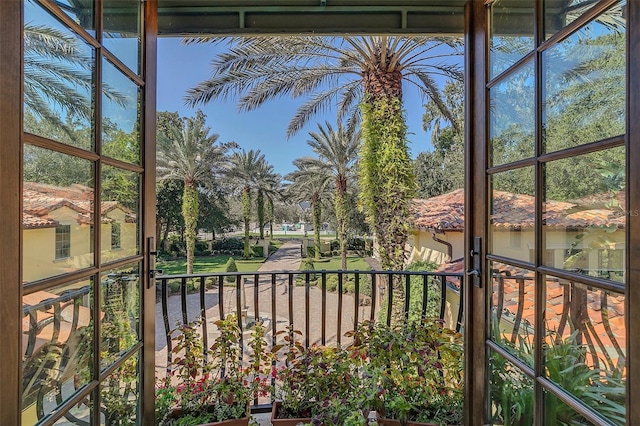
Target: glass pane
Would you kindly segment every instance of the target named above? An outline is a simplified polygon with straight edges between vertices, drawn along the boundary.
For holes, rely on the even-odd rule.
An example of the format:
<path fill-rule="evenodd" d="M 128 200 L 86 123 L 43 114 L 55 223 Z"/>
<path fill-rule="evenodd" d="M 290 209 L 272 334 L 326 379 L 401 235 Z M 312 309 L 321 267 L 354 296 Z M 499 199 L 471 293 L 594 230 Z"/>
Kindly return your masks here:
<path fill-rule="evenodd" d="M 492 339 L 524 362 L 533 367 L 533 356 L 535 313 L 535 277 L 533 271 L 527 270 L 496 262 L 491 262 L 492 291 L 490 320 L 491 334 Z"/>
<path fill-rule="evenodd" d="M 111 261 L 139 254 L 139 217 L 140 177 L 138 173 L 128 171 L 115 167 L 105 165 L 102 169 L 102 196 L 101 227 L 102 235 L 101 244 L 102 264 Z"/>
<path fill-rule="evenodd" d="M 103 45 L 133 71 L 139 74 L 140 30 L 140 2 L 110 0 L 104 3 L 104 9 L 103 13 L 104 21 Z"/>
<path fill-rule="evenodd" d="M 533 156 L 535 144 L 535 90 L 532 63 L 528 63 L 518 71 L 491 88 L 489 93 L 490 101 L 490 125 L 489 132 L 491 147 L 491 165 L 494 166 L 519 160 Z"/>
<path fill-rule="evenodd" d="M 507 426 L 512 425 L 522 426 L 533 425 L 534 401 L 534 388 L 532 380 L 513 364 L 497 353 L 491 351 L 490 360 L 490 412 L 491 420 L 490 424 L 503 425 Z"/>
<path fill-rule="evenodd" d="M 93 1 L 84 1 L 80 2 L 75 0 L 55 0 L 56 5 L 81 26 L 90 34 L 95 36 L 95 23 L 94 25 L 95 7 Z"/>
<path fill-rule="evenodd" d="M 107 60 L 103 60 L 103 104 L 102 127 L 102 154 L 127 162 L 135 164 L 140 164 L 139 119 L 139 87 Z"/>
<path fill-rule="evenodd" d="M 589 426 L 593 424 L 590 422 L 572 408 L 561 401 L 554 395 L 545 391 L 544 396 L 545 418 L 543 424 L 548 425 L 572 425 L 580 426 L 582 425 Z"/>
<path fill-rule="evenodd" d="M 545 89 L 543 106 L 544 146 L 547 153 L 623 134 L 625 130 L 625 86 L 626 82 L 625 65 L 625 32 L 624 21 L 620 16 L 617 24 L 597 20 L 593 21 L 557 45 L 544 52 L 542 56 Z"/>
<path fill-rule="evenodd" d="M 78 390 L 91 381 L 93 360 L 92 352 L 93 330 L 92 312 L 93 294 L 93 280 L 83 280 L 23 295 L 22 341 L 23 369 L 22 396 L 23 424 L 35 424 L 38 420 L 54 411 L 57 407 L 75 394 Z"/>
<path fill-rule="evenodd" d="M 545 163 L 545 194 L 543 218 L 543 230 L 546 248 L 550 255 L 545 258 L 545 265 L 617 281 L 624 282 L 626 221 L 625 202 L 625 149 L 622 147 Z"/>
<path fill-rule="evenodd" d="M 139 352 L 125 360 L 124 364 L 102 382 L 100 386 L 101 408 L 101 412 L 100 425 L 136 425 L 140 424 L 139 413 L 140 402 L 139 363 Z"/>
<path fill-rule="evenodd" d="M 598 2 L 591 0 L 547 0 L 543 3 L 545 15 L 545 33 L 547 39 L 560 30 L 574 21 L 594 6 Z M 596 19 L 606 25 L 624 25 L 624 20 L 622 10 L 627 1 L 613 8 Z"/>
<path fill-rule="evenodd" d="M 535 247 L 535 228 L 534 167 L 525 167 L 491 175 L 490 182 L 492 188 L 489 237 L 489 253 L 529 262 L 533 260 L 531 252 Z"/>
<path fill-rule="evenodd" d="M 533 29 L 534 25 L 534 5 L 532 0 L 497 0 L 491 6 L 490 71 L 491 79 L 496 76 L 530 52 L 534 47 Z"/>
<path fill-rule="evenodd" d="M 101 367 L 104 369 L 120 358 L 123 353 L 131 349 L 139 340 L 140 318 L 140 290 L 139 265 L 137 263 L 108 271 L 101 276 L 101 313 L 102 317 L 100 331 L 101 339 Z"/>
<path fill-rule="evenodd" d="M 25 4 L 24 47 L 24 131 L 89 150 L 94 148 L 93 138 L 92 97 L 94 62 L 95 50 L 79 38 L 34 2 L 28 0 Z"/>
<path fill-rule="evenodd" d="M 626 337 L 624 295 L 586 287 L 580 284 L 553 277 L 546 276 L 546 322 L 545 351 L 545 373 L 548 378 L 606 417 L 614 421 L 621 416 L 620 424 L 624 424 L 624 415 L 626 371 Z"/>
<path fill-rule="evenodd" d="M 53 424 L 57 426 L 70 426 L 74 425 L 83 426 L 91 425 L 91 413 L 93 405 L 90 395 L 82 400 L 79 404 L 72 406 L 64 416 Z"/>
<path fill-rule="evenodd" d="M 94 222 L 93 201 L 93 162 L 25 144 L 24 151 L 23 215 L 23 281 L 32 281 L 85 268 L 93 265 L 93 226 Z"/>

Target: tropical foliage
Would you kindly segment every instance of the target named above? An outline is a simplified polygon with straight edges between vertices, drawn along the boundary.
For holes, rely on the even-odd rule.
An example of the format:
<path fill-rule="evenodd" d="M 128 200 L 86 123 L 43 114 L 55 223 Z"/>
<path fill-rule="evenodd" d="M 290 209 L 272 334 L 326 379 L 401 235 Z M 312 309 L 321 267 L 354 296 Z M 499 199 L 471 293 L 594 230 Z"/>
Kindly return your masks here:
<path fill-rule="evenodd" d="M 320 239 L 320 230 L 322 210 L 323 204 L 327 204 L 328 199 L 330 195 L 330 175 L 327 174 L 325 169 L 317 167 L 313 162 L 308 162 L 304 158 L 294 160 L 294 164 L 298 169 L 286 175 L 285 179 L 291 182 L 287 189 L 287 195 L 289 199 L 299 202 L 309 201 L 311 204 L 312 221 L 314 230 L 314 256 L 316 260 L 320 259 L 321 244 Z"/>
<path fill-rule="evenodd" d="M 341 269 L 346 270 L 346 262 L 347 250 L 346 246 L 349 214 L 348 192 L 348 182 L 353 180 L 355 176 L 354 171 L 360 145 L 360 132 L 352 128 L 345 127 L 342 123 L 338 123 L 336 130 L 327 121 L 324 126 L 318 124 L 318 131 L 309 133 L 310 140 L 306 141 L 318 158 L 304 157 L 300 160 L 311 167 L 317 169 L 319 173 L 333 178 L 335 187 L 334 202 L 334 207 L 337 224 L 337 231 L 340 244 L 340 251 L 342 262 Z"/>
<path fill-rule="evenodd" d="M 187 273 L 192 274 L 197 222 L 199 210 L 199 198 L 198 183 L 209 179 L 216 174 L 220 172 L 225 162 L 225 154 L 229 145 L 217 144 L 218 135 L 210 133 L 211 129 L 205 126 L 206 116 L 198 110 L 194 118 L 181 118 L 181 125 L 169 124 L 166 128 L 166 132 L 158 132 L 157 175 L 160 180 L 181 180 L 184 184 L 182 200 L 182 214 L 185 226 L 185 237 L 187 257 Z"/>
<path fill-rule="evenodd" d="M 283 96 L 308 97 L 289 123 L 288 134 L 292 135 L 301 129 L 313 115 L 337 103 L 339 121 L 346 116 L 351 123 L 359 121 L 361 105 L 363 120 L 363 147 L 361 159 L 360 178 L 362 191 L 361 202 L 379 241 L 383 268 L 401 269 L 404 262 L 404 246 L 407 239 L 408 204 L 415 190 L 415 182 L 406 144 L 406 127 L 402 110 L 402 85 L 404 81 L 415 86 L 424 98 L 432 100 L 442 114 L 457 128 L 457 122 L 444 103 L 435 76 L 460 80 L 462 75 L 457 65 L 446 60 L 448 56 L 458 53 L 459 40 L 452 38 L 375 36 L 361 37 L 326 37 L 300 36 L 290 37 L 228 38 L 230 49 L 213 59 L 213 76 L 189 90 L 186 100 L 191 105 L 206 103 L 213 99 L 237 96 L 240 110 L 250 110 L 258 107 L 268 100 Z M 188 42 L 209 42 L 211 38 L 191 38 Z M 397 285 L 399 304 L 403 300 L 402 287 Z"/>

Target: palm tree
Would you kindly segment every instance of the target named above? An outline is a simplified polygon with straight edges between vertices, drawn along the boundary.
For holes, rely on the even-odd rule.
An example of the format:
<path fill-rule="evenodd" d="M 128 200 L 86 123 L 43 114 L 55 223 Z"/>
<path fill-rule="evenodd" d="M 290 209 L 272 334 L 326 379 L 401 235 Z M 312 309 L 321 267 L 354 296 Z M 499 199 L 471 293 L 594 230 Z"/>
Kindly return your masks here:
<path fill-rule="evenodd" d="M 406 82 L 416 88 L 425 100 L 433 100 L 448 118 L 455 122 L 442 98 L 435 76 L 441 76 L 447 79 L 462 80 L 463 74 L 459 66 L 448 60 L 451 56 L 461 55 L 459 38 L 433 37 L 370 36 L 360 37 L 325 37 L 313 36 L 273 37 L 190 38 L 187 42 L 196 43 L 228 41 L 230 47 L 227 52 L 218 54 L 212 61 L 212 76 L 187 92 L 186 102 L 191 105 L 205 104 L 212 100 L 238 96 L 239 111 L 251 111 L 269 100 L 284 96 L 301 97 L 309 95 L 291 120 L 287 132 L 290 137 L 301 129 L 314 115 L 337 104 L 339 118 L 358 114 L 358 105 L 369 95 L 387 94 L 402 97 L 402 83 Z"/>
<path fill-rule="evenodd" d="M 452 54 L 459 54 L 460 39 L 455 38 L 382 36 L 344 37 L 299 36 L 295 37 L 278 37 L 230 38 L 231 49 L 214 57 L 212 76 L 188 91 L 186 102 L 191 105 L 206 103 L 213 99 L 239 96 L 238 106 L 241 111 L 253 110 L 268 100 L 283 96 L 308 97 L 296 112 L 287 129 L 289 137 L 301 129 L 313 115 L 334 105 L 338 106 L 338 120 L 348 117 L 352 124 L 362 118 L 363 142 L 359 169 L 360 203 L 379 243 L 381 263 L 385 269 L 399 270 L 403 268 L 406 256 L 404 249 L 408 236 L 408 223 L 410 219 L 410 203 L 415 191 L 416 184 L 406 140 L 406 126 L 402 104 L 403 81 L 415 87 L 424 98 L 433 102 L 457 129 L 457 122 L 442 100 L 436 78 L 462 80 L 462 73 L 458 65 L 447 61 Z M 403 287 L 399 281 L 395 286 L 394 299 L 398 308 L 392 317 L 401 321 L 404 301 Z M 192 38 L 189 42 L 207 42 L 212 38 Z"/>
<path fill-rule="evenodd" d="M 93 58 L 83 50 L 81 40 L 72 35 L 48 26 L 25 23 L 24 28 L 24 103 L 26 112 L 60 128 L 74 141 L 77 137 L 69 126 L 77 119 L 81 119 L 88 124 L 91 120 L 92 109 L 90 93 L 94 84 L 92 71 Z M 111 87 L 103 85 L 103 93 L 109 99 L 119 104 L 124 104 L 125 98 Z M 66 120 L 60 117 L 61 112 L 68 115 Z"/>
<path fill-rule="evenodd" d="M 304 157 L 300 160 L 307 164 L 309 168 L 314 168 L 322 171 L 333 178 L 335 185 L 334 205 L 338 227 L 338 233 L 340 242 L 341 266 L 343 270 L 347 270 L 346 244 L 349 213 L 348 209 L 347 188 L 348 181 L 354 178 L 354 169 L 360 144 L 361 133 L 352 127 L 346 128 L 339 121 L 336 130 L 327 121 L 324 127 L 318 124 L 318 132 L 309 132 L 310 139 L 306 141 L 318 158 Z"/>
<path fill-rule="evenodd" d="M 274 181 L 279 178 L 279 175 L 275 174 L 273 166 L 264 161 L 260 166 L 256 173 L 255 179 L 257 192 L 256 199 L 257 218 L 259 225 L 259 231 L 260 239 L 264 239 L 264 225 L 266 222 L 265 217 L 269 214 L 265 211 L 265 207 L 269 207 L 269 201 L 273 195 L 272 192 L 274 185 Z M 265 202 L 267 202 L 267 206 L 265 206 Z"/>
<path fill-rule="evenodd" d="M 241 192 L 241 197 L 244 227 L 244 250 L 243 254 L 244 258 L 248 258 L 250 254 L 249 249 L 249 231 L 252 208 L 252 193 L 253 189 L 256 185 L 256 178 L 262 168 L 266 168 L 266 161 L 264 155 L 258 150 L 251 150 L 247 151 L 243 149 L 240 151 L 236 151 L 232 153 L 229 159 L 229 167 L 226 174 L 229 178 Z"/>
<path fill-rule="evenodd" d="M 284 200 L 282 177 L 280 174 L 274 174 L 272 178 L 268 183 L 268 188 L 265 192 L 267 203 L 267 217 L 269 225 L 269 232 L 270 240 L 273 240 L 273 224 L 275 219 L 274 204 L 274 200 Z"/>
<path fill-rule="evenodd" d="M 160 180 L 168 180 L 175 179 L 184 181 L 184 189 L 182 201 L 182 212 L 185 224 L 185 236 L 187 256 L 187 274 L 193 273 L 193 261 L 199 204 L 198 184 L 212 178 L 213 175 L 220 171 L 225 162 L 225 155 L 229 146 L 225 144 L 217 144 L 218 134 L 210 134 L 211 128 L 205 126 L 206 116 L 199 110 L 194 118 L 183 118 L 179 121 L 180 125 L 170 125 L 166 127 L 166 132 L 159 132 L 157 136 L 158 141 L 157 160 L 157 175 Z"/>
<path fill-rule="evenodd" d="M 312 217 L 314 233 L 315 260 L 320 260 L 320 252 L 321 248 L 320 239 L 320 226 L 322 209 L 322 205 L 330 195 L 330 188 L 331 176 L 327 174 L 325 169 L 318 168 L 308 163 L 303 159 L 297 159 L 292 162 L 298 168 L 284 177 L 292 183 L 287 187 L 287 194 L 290 199 L 298 202 L 309 201 L 311 204 Z"/>

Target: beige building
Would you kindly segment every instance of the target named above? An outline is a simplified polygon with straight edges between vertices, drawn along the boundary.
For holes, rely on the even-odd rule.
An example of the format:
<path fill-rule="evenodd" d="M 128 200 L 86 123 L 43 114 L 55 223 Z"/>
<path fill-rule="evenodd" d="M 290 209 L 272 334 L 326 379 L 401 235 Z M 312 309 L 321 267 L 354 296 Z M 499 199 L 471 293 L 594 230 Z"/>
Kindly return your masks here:
<path fill-rule="evenodd" d="M 89 267 L 94 264 L 93 245 L 94 231 L 93 188 L 76 184 L 64 188 L 35 182 L 24 182 L 23 220 L 23 244 L 24 258 L 23 281 L 28 282 Z M 136 215 L 115 201 L 104 201 L 101 203 L 100 224 L 103 238 L 100 244 L 103 262 L 136 255 L 138 234 Z"/>
<path fill-rule="evenodd" d="M 543 228 L 544 256 L 542 263 L 547 266 L 580 272 L 593 276 L 621 281 L 625 264 L 624 253 L 625 245 L 624 212 L 619 206 L 624 205 L 622 193 L 617 195 L 609 194 L 569 202 L 547 201 L 543 205 L 545 224 Z M 464 191 L 460 189 L 429 199 L 416 199 L 414 209 L 414 225 L 410 242 L 410 254 L 409 261 L 424 260 L 440 264 L 451 262 L 463 258 L 464 242 L 463 238 L 464 224 Z M 494 191 L 490 214 L 489 253 L 516 259 L 525 262 L 534 262 L 535 248 L 534 218 L 535 214 L 534 197 L 501 191 Z"/>

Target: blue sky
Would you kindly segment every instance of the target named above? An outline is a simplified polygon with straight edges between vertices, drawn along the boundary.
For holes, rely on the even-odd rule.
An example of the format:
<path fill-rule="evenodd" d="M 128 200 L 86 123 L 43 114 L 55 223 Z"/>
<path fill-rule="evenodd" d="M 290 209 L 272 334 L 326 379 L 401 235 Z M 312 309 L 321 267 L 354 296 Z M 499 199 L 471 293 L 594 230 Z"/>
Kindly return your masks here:
<path fill-rule="evenodd" d="M 181 116 L 191 116 L 200 108 L 207 116 L 207 124 L 211 127 L 213 132 L 219 134 L 221 141 L 234 141 L 246 149 L 260 149 L 277 173 L 285 174 L 294 170 L 292 160 L 312 153 L 306 142 L 310 131 L 317 131 L 317 124 L 329 121 L 335 128 L 335 111 L 331 111 L 324 115 L 319 115 L 291 139 L 286 139 L 286 128 L 296 109 L 304 100 L 283 98 L 268 102 L 255 111 L 238 113 L 234 100 L 210 102 L 195 109 L 186 106 L 183 99 L 187 90 L 211 75 L 211 68 L 209 63 L 219 48 L 209 45 L 183 45 L 179 38 L 160 38 L 158 42 L 158 82 L 157 111 L 178 111 Z M 430 136 L 422 130 L 423 103 L 416 91 L 405 85 L 403 93 L 409 131 L 410 148 L 414 157 L 419 153 L 430 149 Z"/>

